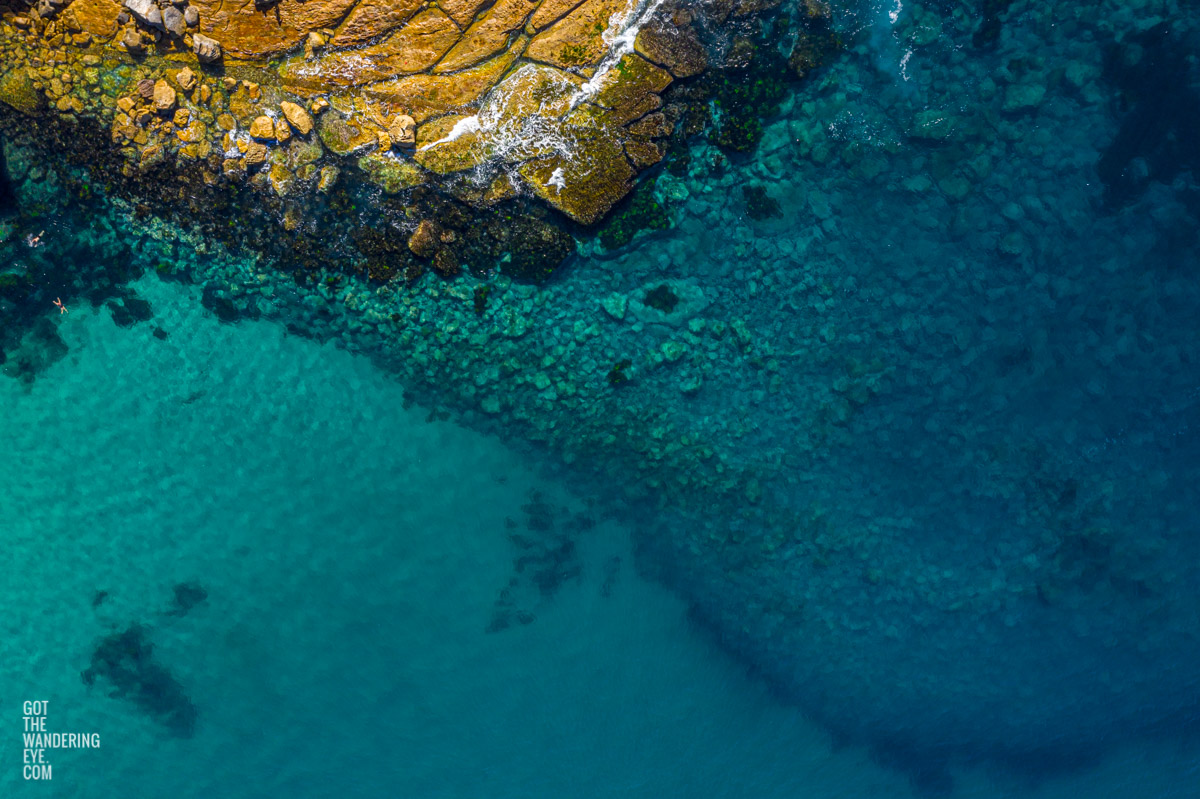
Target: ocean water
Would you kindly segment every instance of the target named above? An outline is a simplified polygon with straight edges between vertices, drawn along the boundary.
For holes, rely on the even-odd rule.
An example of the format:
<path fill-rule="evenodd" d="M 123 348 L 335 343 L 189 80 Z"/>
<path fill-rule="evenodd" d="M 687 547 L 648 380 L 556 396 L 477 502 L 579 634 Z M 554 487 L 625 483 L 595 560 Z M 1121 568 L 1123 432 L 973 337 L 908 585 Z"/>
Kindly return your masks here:
<path fill-rule="evenodd" d="M 512 534 L 539 535 L 533 516 L 557 525 L 590 513 L 586 499 L 498 442 L 408 408 L 402 388 L 366 360 L 289 335 L 269 322 L 224 326 L 200 307 L 198 293 L 149 277 L 135 287 L 152 302 L 168 338 L 115 326 L 107 311 L 74 310 L 59 327 L 72 353 L 45 371 L 31 387 L 5 380 L 3 504 L 8 565 L 3 683 L 9 719 L 2 779 L 6 796 L 416 796 L 701 796 L 790 795 L 799 783 L 838 793 L 904 795 L 904 778 L 872 766 L 862 752 L 831 753 L 827 736 L 721 653 L 688 621 L 684 602 L 636 574 L 626 527 L 600 519 L 579 538 L 579 573 L 550 598 L 521 594 L 519 609 L 537 619 L 489 634 L 499 593 L 516 573 Z M 101 638 L 144 624 L 153 662 L 179 685 L 110 699 L 105 678 L 89 689 L 80 678 Z M 51 752 L 53 781 L 35 785 L 21 780 L 20 701 L 48 700 L 48 731 L 99 733 L 101 748 Z M 198 583 L 207 596 L 184 613 L 174 587 Z"/>
<path fill-rule="evenodd" d="M 296 337 L 267 322 L 223 325 L 200 308 L 197 291 L 147 277 L 134 287 L 153 303 L 167 338 L 114 325 L 107 310 L 76 309 L 59 326 L 71 352 L 27 388 L 13 379 L 3 382 L 4 511 L 8 568 L 3 678 L 8 715 L 3 781 L 5 796 L 143 796 L 606 796 L 784 797 L 804 793 L 846 797 L 917 796 L 905 774 L 877 764 L 859 747 L 835 746 L 829 735 L 723 652 L 689 619 L 686 604 L 633 568 L 629 528 L 601 519 L 579 539 L 580 574 L 547 599 L 536 593 L 519 598 L 534 621 L 489 634 L 498 595 L 514 574 L 513 531 L 536 536 L 535 515 L 562 520 L 590 512 L 586 498 L 503 444 L 406 406 L 403 388 L 364 359 Z M 959 776 L 966 796 L 1194 796 L 1194 763 L 1186 750 L 1144 744 L 1124 749 L 1099 769 L 1031 786 L 975 770 Z M 144 624 L 149 660 L 179 686 L 113 698 L 103 677 L 90 689 L 81 678 L 102 639 Z M 21 780 L 21 701 L 48 700 L 47 730 L 100 734 L 100 748 L 51 751 L 52 782 Z M 192 607 L 176 599 L 176 585 L 199 584 L 207 596 Z"/>
<path fill-rule="evenodd" d="M 5 274 L 30 275 L 36 289 L 5 312 L 0 406 L 0 528 L 8 561 L 1 685 L 10 731 L 0 782 L 4 796 L 773 796 L 1200 797 L 1200 514 L 1200 299 L 1194 123 L 1200 116 L 1195 3 L 1014 3 L 854 3 L 834 10 L 845 49 L 804 83 L 790 83 L 753 151 L 731 155 L 696 141 L 686 171 L 650 175 L 671 226 L 611 253 L 590 242 L 553 280 L 537 289 L 496 278 L 487 314 L 471 309 L 473 277 L 385 292 L 356 280 L 313 288 L 117 202 L 66 207 L 50 164 L 11 146 Z M 22 780 L 21 702 L 48 699 L 47 730 L 100 733 L 100 750 L 50 751 L 53 781 Z M 104 302 L 115 290 L 127 307 L 151 317 L 135 324 Z M 679 309 L 658 314 L 646 302 L 665 285 Z M 398 335 L 382 321 L 399 312 L 418 322 Z M 611 386 L 609 367 L 624 361 L 630 380 Z M 46 245 L 29 249 L 22 236 L 45 229 Z"/>

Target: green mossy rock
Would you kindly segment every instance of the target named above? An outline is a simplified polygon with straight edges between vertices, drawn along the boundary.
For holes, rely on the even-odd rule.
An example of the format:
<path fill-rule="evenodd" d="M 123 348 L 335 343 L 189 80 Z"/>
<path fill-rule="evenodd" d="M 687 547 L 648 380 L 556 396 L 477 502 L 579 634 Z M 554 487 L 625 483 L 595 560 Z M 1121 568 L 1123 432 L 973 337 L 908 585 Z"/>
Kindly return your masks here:
<path fill-rule="evenodd" d="M 0 76 L 0 101 L 14 109 L 26 114 L 33 115 L 39 112 L 44 106 L 43 99 L 40 93 L 34 88 L 32 80 L 25 67 L 15 67 Z"/>

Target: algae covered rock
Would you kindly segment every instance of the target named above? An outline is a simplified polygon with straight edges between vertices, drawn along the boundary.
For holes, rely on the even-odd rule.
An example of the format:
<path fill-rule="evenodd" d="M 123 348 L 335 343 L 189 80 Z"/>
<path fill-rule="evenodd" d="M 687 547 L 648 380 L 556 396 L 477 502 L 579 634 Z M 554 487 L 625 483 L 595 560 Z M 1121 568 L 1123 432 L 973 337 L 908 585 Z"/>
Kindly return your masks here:
<path fill-rule="evenodd" d="M 367 174 L 371 181 L 379 185 L 386 194 L 394 194 L 406 189 L 422 184 L 427 180 L 427 174 L 413 162 L 387 153 L 375 152 L 358 159 L 358 166 Z"/>
<path fill-rule="evenodd" d="M 318 136 L 323 144 L 335 154 L 346 155 L 363 150 L 377 141 L 375 135 L 364 126 L 333 111 L 328 111 L 320 116 L 317 123 Z"/>
<path fill-rule="evenodd" d="M 12 108 L 23 113 L 32 115 L 41 110 L 44 105 L 44 97 L 33 87 L 33 81 L 24 67 L 17 66 L 0 75 L 0 101 Z"/>
<path fill-rule="evenodd" d="M 697 75 L 704 71 L 708 62 L 706 50 L 690 28 L 675 26 L 659 20 L 655 20 L 640 30 L 635 40 L 635 51 L 641 56 L 667 69 L 677 78 L 685 78 Z"/>
<path fill-rule="evenodd" d="M 477 117 L 456 115 L 442 118 L 421 126 L 417 131 L 415 160 L 427 169 L 439 174 L 447 174 L 471 169 L 487 161 L 490 150 L 486 142 L 479 136 L 479 125 Z"/>

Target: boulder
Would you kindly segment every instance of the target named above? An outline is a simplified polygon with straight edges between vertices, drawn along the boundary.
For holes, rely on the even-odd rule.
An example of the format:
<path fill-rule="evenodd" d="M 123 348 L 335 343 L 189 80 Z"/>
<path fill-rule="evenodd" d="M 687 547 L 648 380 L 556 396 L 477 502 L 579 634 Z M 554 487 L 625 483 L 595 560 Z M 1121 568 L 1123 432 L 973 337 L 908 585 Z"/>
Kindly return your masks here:
<path fill-rule="evenodd" d="M 250 141 L 247 145 L 243 160 L 247 166 L 256 166 L 265 163 L 268 153 L 266 145 L 256 141 Z"/>
<path fill-rule="evenodd" d="M 217 41 L 202 34 L 193 34 L 193 49 L 198 58 L 201 63 L 212 63 L 221 59 L 222 55 L 222 50 L 221 46 Z"/>
<path fill-rule="evenodd" d="M 163 28 L 174 37 L 178 38 L 182 37 L 185 31 L 185 27 L 184 15 L 179 9 L 174 6 L 169 6 L 161 11 L 162 24 Z"/>
<path fill-rule="evenodd" d="M 167 112 L 174 108 L 177 98 L 175 90 L 163 79 L 159 79 L 154 83 L 153 92 L 153 101 L 156 109 L 161 112 Z"/>
<path fill-rule="evenodd" d="M 117 36 L 119 27 L 127 23 L 131 17 L 128 11 L 123 9 L 120 0 L 71 0 L 65 19 L 66 26 L 73 31 L 77 29 L 95 38 L 108 40 Z M 122 14 L 126 17 L 123 22 L 119 21 Z"/>
<path fill-rule="evenodd" d="M 145 24 L 149 25 L 156 24 L 151 22 L 152 15 L 158 15 L 154 17 L 161 23 L 161 13 L 153 0 L 124 0 L 123 5 L 127 9 L 139 20 Z"/>
<path fill-rule="evenodd" d="M 440 246 L 440 242 L 437 227 L 432 221 L 427 219 L 421 221 L 416 229 L 409 238 L 407 243 L 408 247 L 413 254 L 421 258 L 430 258 L 436 253 Z"/>
<path fill-rule="evenodd" d="M 264 115 L 260 115 L 251 124 L 249 131 L 250 136 L 256 139 L 269 140 L 275 140 L 275 124 L 271 117 Z"/>
<path fill-rule="evenodd" d="M 34 88 L 33 81 L 24 67 L 16 67 L 5 73 L 0 73 L 0 101 L 18 111 L 31 115 L 35 114 L 40 111 L 44 103 L 43 95 Z"/>
<path fill-rule="evenodd" d="M 404 147 L 410 147 L 415 145 L 415 134 L 416 124 L 414 118 L 406 114 L 399 114 L 393 118 L 388 129 L 389 136 L 393 144 Z"/>
<path fill-rule="evenodd" d="M 302 135 L 307 135 L 312 131 L 314 124 L 312 118 L 302 107 L 295 103 L 288 101 L 283 101 L 280 105 L 281 111 L 288 122 L 296 131 Z"/>
<path fill-rule="evenodd" d="M 193 7 L 189 6 L 184 9 L 183 13 L 185 24 L 189 27 L 194 27 L 198 25 L 199 21 L 199 12 Z"/>
<path fill-rule="evenodd" d="M 176 80 L 181 89 L 185 91 L 190 91 L 197 85 L 197 79 L 195 74 L 190 68 L 186 67 L 176 74 Z"/>

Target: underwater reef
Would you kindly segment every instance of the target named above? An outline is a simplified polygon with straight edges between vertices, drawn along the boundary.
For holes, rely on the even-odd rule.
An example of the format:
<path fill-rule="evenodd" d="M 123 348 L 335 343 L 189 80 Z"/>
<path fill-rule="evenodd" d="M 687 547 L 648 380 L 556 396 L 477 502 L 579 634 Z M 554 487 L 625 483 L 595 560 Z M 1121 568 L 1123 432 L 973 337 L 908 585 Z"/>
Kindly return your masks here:
<path fill-rule="evenodd" d="M 605 65 L 602 3 L 472 4 L 277 3 L 272 15 L 195 2 L 183 7 L 183 35 L 172 34 L 161 6 L 46 1 L 0 14 L 0 126 L 6 175 L 0 189 L 4 374 L 28 382 L 64 351 L 50 301 L 106 307 L 120 325 L 152 323 L 126 284 L 145 273 L 194 284 L 199 302 L 226 323 L 262 318 L 377 360 L 428 406 L 536 452 L 638 529 L 638 568 L 677 589 L 712 638 L 843 741 L 867 746 L 932 791 L 946 790 L 955 763 L 989 762 L 1032 776 L 1086 765 L 1133 736 L 1193 734 L 1200 709 L 1199 393 L 1196 149 L 1186 139 L 1200 87 L 1193 59 L 1200 9 L 1188 2 L 992 2 L 719 3 L 659 8 L 586 101 L 567 101 Z M 532 623 L 538 603 L 574 576 L 573 538 L 535 496 L 489 628 Z M 132 627 L 99 646 L 95 672 L 188 728 L 186 702 L 154 665 L 143 634 Z M 513 120 L 527 148 L 507 149 L 500 119 Z M 570 156 L 541 134 L 584 144 Z M 21 242 L 44 228 L 52 232 L 38 249 Z M 184 588 L 179 610 L 200 596 Z"/>

